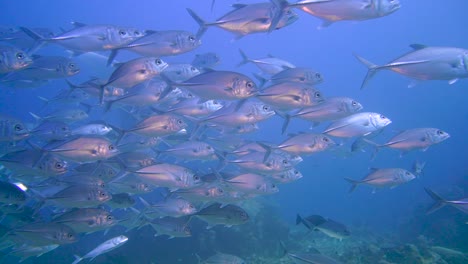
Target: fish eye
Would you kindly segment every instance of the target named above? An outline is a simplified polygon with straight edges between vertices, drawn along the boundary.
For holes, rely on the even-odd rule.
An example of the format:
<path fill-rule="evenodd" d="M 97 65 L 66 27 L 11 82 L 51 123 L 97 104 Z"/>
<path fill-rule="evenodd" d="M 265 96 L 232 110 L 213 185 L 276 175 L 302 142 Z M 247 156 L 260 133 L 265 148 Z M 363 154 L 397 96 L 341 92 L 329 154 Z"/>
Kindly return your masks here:
<path fill-rule="evenodd" d="M 68 236 L 68 238 L 73 238 L 74 237 L 73 234 L 69 233 Z"/>
<path fill-rule="evenodd" d="M 200 177 L 196 175 L 192 178 L 197 181 L 200 180 Z"/>
<path fill-rule="evenodd" d="M 74 63 L 70 63 L 69 66 L 69 68 L 75 68 L 75 64 Z"/>
<path fill-rule="evenodd" d="M 315 73 L 315 78 L 320 79 L 321 79 L 321 74 L 319 73 Z"/>
<path fill-rule="evenodd" d="M 127 34 L 126 31 L 122 30 L 120 30 L 119 33 L 121 36 L 125 36 Z"/>
<path fill-rule="evenodd" d="M 438 130 L 437 133 L 439 135 L 443 135 L 446 133 L 444 131 L 440 130 Z"/>
<path fill-rule="evenodd" d="M 206 146 L 206 149 L 211 150 L 212 149 L 211 146 Z"/>
<path fill-rule="evenodd" d="M 219 194 L 220 193 L 223 193 L 225 191 L 222 189 L 218 189 Z"/>
<path fill-rule="evenodd" d="M 116 148 L 112 145 L 109 145 L 108 149 L 110 150 L 114 150 Z"/>
<path fill-rule="evenodd" d="M 162 60 L 160 59 L 156 59 L 155 62 L 156 65 L 161 65 L 162 64 Z"/>
<path fill-rule="evenodd" d="M 191 204 L 189 204 L 189 208 L 193 208 L 195 207 Z"/>
<path fill-rule="evenodd" d="M 18 53 L 17 52 L 16 57 L 18 60 L 23 60 L 25 57 L 23 53 Z"/>
<path fill-rule="evenodd" d="M 356 101 L 352 101 L 351 105 L 352 103 L 352 106 L 356 106 L 357 104 L 357 102 Z"/>
<path fill-rule="evenodd" d="M 63 166 L 62 163 L 56 163 L 55 166 L 56 169 L 60 169 L 64 167 Z"/>
<path fill-rule="evenodd" d="M 407 171 L 404 173 L 408 176 L 412 175 L 411 174 L 411 173 Z"/>
<path fill-rule="evenodd" d="M 113 217 L 110 215 L 108 215 L 107 218 L 107 220 L 113 220 Z"/>
<path fill-rule="evenodd" d="M 253 82 L 250 82 L 250 81 L 246 83 L 246 86 L 249 88 L 253 88 L 254 86 Z"/>
<path fill-rule="evenodd" d="M 16 124 L 14 127 L 15 131 L 22 131 L 23 130 L 23 126 L 20 124 Z"/>
<path fill-rule="evenodd" d="M 195 39 L 196 38 L 192 35 L 191 35 L 187 38 L 191 41 L 194 41 Z"/>
<path fill-rule="evenodd" d="M 294 170 L 294 174 L 297 174 L 295 175 L 299 174 L 299 171 L 298 170 Z"/>
<path fill-rule="evenodd" d="M 315 95 L 316 98 L 320 98 L 321 96 L 320 92 L 316 92 Z"/>
<path fill-rule="evenodd" d="M 326 142 L 329 142 L 329 139 L 326 137 L 325 136 L 322 140 Z"/>
<path fill-rule="evenodd" d="M 382 119 L 386 119 L 387 118 L 383 115 L 380 115 L 381 120 Z"/>
<path fill-rule="evenodd" d="M 62 127 L 61 129 L 62 131 L 66 131 L 68 129 L 66 127 Z"/>
<path fill-rule="evenodd" d="M 195 72 L 197 69 L 196 68 L 192 66 L 190 69 L 191 71 Z"/>
<path fill-rule="evenodd" d="M 134 31 L 134 34 L 137 35 L 141 35 L 141 32 L 137 31 Z"/>
<path fill-rule="evenodd" d="M 269 111 L 269 106 L 265 106 L 267 105 L 263 106 L 263 110 L 265 111 Z"/>
<path fill-rule="evenodd" d="M 79 115 L 84 116 L 86 114 L 83 112 L 79 112 Z"/>
<path fill-rule="evenodd" d="M 282 164 L 286 164 L 290 163 L 286 160 L 281 161 L 284 163 Z"/>
<path fill-rule="evenodd" d="M 100 196 L 104 197 L 105 195 L 106 197 L 106 193 L 101 191 L 100 192 Z"/>
<path fill-rule="evenodd" d="M 276 188 L 277 187 L 276 184 L 273 183 L 272 186 L 272 188 Z"/>

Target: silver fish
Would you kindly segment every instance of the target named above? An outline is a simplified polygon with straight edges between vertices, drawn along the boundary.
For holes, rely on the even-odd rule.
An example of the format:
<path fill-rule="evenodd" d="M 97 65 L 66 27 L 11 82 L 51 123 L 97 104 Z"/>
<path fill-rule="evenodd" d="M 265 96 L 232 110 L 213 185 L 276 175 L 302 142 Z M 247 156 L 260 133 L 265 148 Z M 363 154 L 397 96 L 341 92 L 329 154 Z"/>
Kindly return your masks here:
<path fill-rule="evenodd" d="M 182 100 L 178 103 L 171 106 L 165 112 L 173 113 L 181 115 L 185 115 L 193 117 L 203 117 L 213 113 L 220 109 L 224 106 L 224 103 L 218 100 L 208 100 L 204 102 L 200 102 L 200 99 L 195 97 L 196 98 Z"/>
<path fill-rule="evenodd" d="M 77 208 L 62 214 L 54 218 L 51 222 L 64 224 L 72 228 L 75 232 L 80 233 L 90 233 L 106 229 L 111 227 L 117 223 L 114 216 L 109 212 L 103 209 L 89 208 Z"/>
<path fill-rule="evenodd" d="M 101 188 L 87 185 L 78 184 L 76 185 L 72 185 L 58 192 L 51 196 L 46 198 L 46 200 L 51 201 L 60 205 L 64 207 L 81 207 L 79 208 L 93 207 L 103 203 L 111 199 L 112 195 L 105 190 Z"/>
<path fill-rule="evenodd" d="M 209 71 L 195 76 L 183 82 L 174 84 L 176 86 L 185 88 L 194 94 L 204 99 L 230 100 L 245 99 L 253 96 L 257 93 L 258 89 L 255 83 L 247 76 L 240 73 L 229 71 Z"/>
<path fill-rule="evenodd" d="M 369 185 L 375 188 L 379 188 L 388 187 L 393 188 L 410 181 L 416 178 L 416 176 L 410 172 L 404 169 L 396 168 L 383 168 L 379 169 L 375 168 L 371 168 L 371 172 L 365 177 L 361 180 L 355 180 L 347 178 L 344 179 L 352 184 L 350 191 L 351 193 L 359 185 L 364 184 Z"/>
<path fill-rule="evenodd" d="M 34 55 L 32 64 L 25 68 L 19 71 L 13 72 L 3 78 L 3 81 L 31 80 L 39 80 L 58 79 L 65 78 L 76 75 L 80 72 L 80 67 L 71 59 L 59 56 L 42 56 Z"/>
<path fill-rule="evenodd" d="M 24 239 L 29 245 L 36 246 L 44 246 L 52 244 L 60 244 L 58 245 L 73 243 L 78 241 L 78 237 L 76 233 L 69 227 L 65 225 L 56 223 L 42 223 L 34 223 L 13 229 L 10 234 Z"/>
<path fill-rule="evenodd" d="M 278 192 L 279 190 L 276 184 L 272 182 L 269 178 L 261 175 L 250 173 L 243 174 L 237 175 L 224 181 L 228 186 L 230 188 L 236 191 L 241 192 L 245 194 L 259 195 L 272 194 Z"/>
<path fill-rule="evenodd" d="M 28 130 L 25 126 L 23 122 L 15 118 L 6 115 L 0 114 L 0 142 L 9 141 L 16 141 L 27 138 L 30 134 Z"/>
<path fill-rule="evenodd" d="M 108 125 L 104 122 L 94 122 L 72 129 L 71 134 L 74 135 L 83 135 L 81 136 L 89 135 L 104 136 L 113 131 L 112 127 Z"/>
<path fill-rule="evenodd" d="M 356 55 L 358 60 L 368 67 L 368 72 L 360 88 L 363 89 L 369 80 L 374 76 L 377 71 L 384 69 L 390 70 L 417 80 L 448 80 L 449 84 L 454 84 L 459 78 L 468 78 L 468 50 L 454 47 L 430 47 L 418 44 L 410 45 L 414 50 L 384 65 L 378 66 Z M 410 88 L 414 85 L 410 83 Z"/>
<path fill-rule="evenodd" d="M 449 138 L 451 136 L 446 132 L 436 128 L 417 128 L 413 129 L 406 130 L 393 137 L 387 142 L 381 145 L 371 142 L 373 144 L 378 148 L 386 147 L 399 150 L 405 153 L 412 150 L 419 149 L 423 151 L 427 150 L 431 146 L 435 144 L 439 143 Z M 365 141 L 369 142 L 371 141 L 367 140 Z"/>
<path fill-rule="evenodd" d="M 267 2 L 269 3 L 241 4 L 233 4 L 234 10 L 221 17 L 214 22 L 206 22 L 201 18 L 192 10 L 188 8 L 187 10 L 194 20 L 198 23 L 200 27 L 197 33 L 197 36 L 201 36 L 209 26 L 216 26 L 231 32 L 235 33 L 237 38 L 250 34 L 264 32 L 270 32 L 273 30 L 285 27 L 297 21 L 298 17 L 295 13 L 286 6 L 278 6 L 273 3 Z"/>
<path fill-rule="evenodd" d="M 98 256 L 113 250 L 121 246 L 128 241 L 128 237 L 124 236 L 125 235 L 121 235 L 116 237 L 115 237 L 108 240 L 101 244 L 91 251 L 82 257 L 75 255 L 75 261 L 71 264 L 76 264 L 80 262 L 82 260 L 88 258 L 90 258 L 90 262 L 91 261 Z"/>
<path fill-rule="evenodd" d="M 148 217 L 148 215 L 159 217 L 169 216 L 174 217 L 179 217 L 183 216 L 190 215 L 197 212 L 195 205 L 191 202 L 185 199 L 181 198 L 166 197 L 166 198 L 155 203 L 148 204 L 145 213 Z"/>
<path fill-rule="evenodd" d="M 179 189 L 190 188 L 200 184 L 200 177 L 196 175 L 189 169 L 181 166 L 164 163 L 148 166 L 132 172 L 138 176 L 144 181 L 159 187 L 165 187 L 169 188 L 173 190 Z"/>
<path fill-rule="evenodd" d="M 301 67 L 292 68 L 286 69 L 272 76 L 268 79 L 262 81 L 264 82 L 269 81 L 274 84 L 285 82 L 293 82 L 302 83 L 308 85 L 315 85 L 323 82 L 323 78 L 322 74 L 312 69 L 308 68 Z"/>
<path fill-rule="evenodd" d="M 155 137 L 164 136 L 177 133 L 188 126 L 184 120 L 178 116 L 173 114 L 161 114 L 151 116 L 141 121 L 132 128 L 124 131 L 124 135 L 127 133 L 134 133 L 148 137 Z"/>
<path fill-rule="evenodd" d="M 351 115 L 338 120 L 329 125 L 323 133 L 329 135 L 337 137 L 356 137 L 365 136 L 382 129 L 391 123 L 391 120 L 384 116 L 380 114 L 371 112 L 364 112 Z"/>
<path fill-rule="evenodd" d="M 195 141 L 186 141 L 173 146 L 168 148 L 169 149 L 161 150 L 159 152 L 173 156 L 174 156 L 180 159 L 201 160 L 212 160 L 217 158 L 215 150 L 212 146 L 207 143 L 199 141 Z"/>
<path fill-rule="evenodd" d="M 21 27 L 24 32 L 36 41 L 56 43 L 70 50 L 75 51 L 77 54 L 85 52 L 96 51 L 103 51 L 118 48 L 138 38 L 143 36 L 143 32 L 130 31 L 130 28 L 121 27 L 110 25 L 87 25 L 77 22 L 73 22 L 75 28 L 56 36 L 50 37 L 45 37 L 27 28 Z"/>
<path fill-rule="evenodd" d="M 89 116 L 86 111 L 83 110 L 78 108 L 68 108 L 66 109 L 62 109 L 54 111 L 44 116 L 39 116 L 31 112 L 30 113 L 30 114 L 35 120 L 39 122 L 48 121 L 54 121 L 67 123 L 71 123 L 87 119 Z"/>
<path fill-rule="evenodd" d="M 321 28 L 326 27 L 337 21 L 344 21 L 348 20 L 353 21 L 358 21 L 378 18 L 389 15 L 400 9 L 400 2 L 397 0 L 368 0 L 364 1 L 360 0 L 330 0 L 326 1 L 308 0 L 303 0 L 298 2 L 290 4 L 290 6 L 298 7 L 305 12 L 317 17 L 323 20 Z"/>
<path fill-rule="evenodd" d="M 295 68 L 295 65 L 287 61 L 274 57 L 270 56 L 265 58 L 253 59 L 249 58 L 240 48 L 239 51 L 242 57 L 242 61 L 237 65 L 239 66 L 243 65 L 250 62 L 250 63 L 254 63 L 263 73 L 271 75 L 274 75 L 284 70 L 291 68 Z"/>
<path fill-rule="evenodd" d="M 276 146 L 270 147 L 266 146 L 271 153 L 271 149 L 278 149 L 295 155 L 310 154 L 324 151 L 332 147 L 337 145 L 332 139 L 327 136 L 320 134 L 306 133 L 294 135 L 289 138 Z"/>
<path fill-rule="evenodd" d="M 157 236 L 165 235 L 169 236 L 169 239 L 176 237 L 190 237 L 192 234 L 191 228 L 187 225 L 190 219 L 189 217 L 180 217 L 176 218 L 168 216 L 161 218 L 155 218 L 149 222 L 153 228 L 157 233 L 154 235 Z"/>
<path fill-rule="evenodd" d="M 164 75 L 168 77 L 170 79 L 175 82 L 182 82 L 187 80 L 201 73 L 199 69 L 194 66 L 190 64 L 170 64 L 164 71 Z"/>
<path fill-rule="evenodd" d="M 268 87 L 262 90 L 257 96 L 260 100 L 272 106 L 277 110 L 284 111 L 296 110 L 294 109 L 308 107 L 321 104 L 324 100 L 323 95 L 320 91 L 309 85 L 293 82 L 281 82 Z"/>
<path fill-rule="evenodd" d="M 42 148 L 45 152 L 54 154 L 60 157 L 82 163 L 92 162 L 96 161 L 103 160 L 110 158 L 118 154 L 119 152 L 118 148 L 107 139 L 102 137 L 82 136 L 70 140 L 54 142 L 47 145 Z"/>

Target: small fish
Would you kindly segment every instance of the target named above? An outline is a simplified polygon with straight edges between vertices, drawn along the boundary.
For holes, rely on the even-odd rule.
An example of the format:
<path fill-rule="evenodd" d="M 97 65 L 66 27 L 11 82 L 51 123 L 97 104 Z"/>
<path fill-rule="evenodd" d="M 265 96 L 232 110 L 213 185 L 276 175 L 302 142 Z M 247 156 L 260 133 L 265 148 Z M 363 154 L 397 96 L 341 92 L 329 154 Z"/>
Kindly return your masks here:
<path fill-rule="evenodd" d="M 180 117 L 176 115 L 167 113 L 169 114 L 165 114 L 153 115 L 144 119 L 136 124 L 133 128 L 123 131 L 121 138 L 125 135 L 129 133 L 134 133 L 148 137 L 157 137 L 170 135 L 175 134 L 188 126 L 188 124 Z"/>
<path fill-rule="evenodd" d="M 118 148 L 107 139 L 103 137 L 82 136 L 73 138 L 63 141 L 59 141 L 50 143 L 41 149 L 46 153 L 52 153 L 62 158 L 72 160 L 76 162 L 83 163 L 87 163 L 96 161 L 103 160 L 110 158 L 118 154 L 119 152 Z"/>
<path fill-rule="evenodd" d="M 161 163 L 145 167 L 132 172 L 140 177 L 144 181 L 159 187 L 165 187 L 169 188 L 173 190 L 179 189 L 190 188 L 200 184 L 200 177 L 193 172 L 189 169 L 181 166 L 170 164 L 165 163 Z"/>
<path fill-rule="evenodd" d="M 224 181 L 230 189 L 241 192 L 245 194 L 252 195 L 260 195 L 273 194 L 278 192 L 279 190 L 276 184 L 272 182 L 269 178 L 258 174 L 248 173 L 237 175 L 228 179 L 224 180 Z"/>
<path fill-rule="evenodd" d="M 304 84 L 295 82 L 282 82 L 280 83 L 274 84 L 264 89 L 258 93 L 257 98 L 269 105 L 280 111 L 286 112 L 300 108 L 308 107 L 321 104 L 323 101 L 323 95 L 320 91 L 309 85 Z"/>
<path fill-rule="evenodd" d="M 199 69 L 194 66 L 190 64 L 170 64 L 164 71 L 164 75 L 174 82 L 183 82 L 201 73 Z"/>
<path fill-rule="evenodd" d="M 371 168 L 371 172 L 361 180 L 356 180 L 345 178 L 348 182 L 352 184 L 351 188 L 350 188 L 349 192 L 352 192 L 358 185 L 363 184 L 369 185 L 375 188 L 381 188 L 385 187 L 394 188 L 400 185 L 410 181 L 416 178 L 416 176 L 410 172 L 404 169 L 396 168 L 380 168 L 382 169 L 375 168 Z"/>
<path fill-rule="evenodd" d="M 426 162 L 417 160 L 415 162 L 414 160 L 412 167 L 412 171 L 415 175 L 420 176 L 420 175 L 424 175 L 424 169 L 426 165 Z"/>
<path fill-rule="evenodd" d="M 60 245 L 73 243 L 78 241 L 78 237 L 76 233 L 69 227 L 65 225 L 57 223 L 43 223 L 39 222 L 37 223 L 28 224 L 14 229 L 8 234 L 24 239 L 29 245 L 36 246 L 45 246 L 53 244 L 58 244 Z"/>
<path fill-rule="evenodd" d="M 362 63 L 368 67 L 368 72 L 360 88 L 363 89 L 369 80 L 374 76 L 377 71 L 384 69 L 390 70 L 417 80 L 448 80 L 449 84 L 453 84 L 461 78 L 468 78 L 468 50 L 454 47 L 430 47 L 418 44 L 412 44 L 413 51 L 401 56 L 393 61 L 381 66 L 376 65 L 356 55 L 356 58 Z M 411 83 L 409 87 L 414 86 Z"/>
<path fill-rule="evenodd" d="M 300 67 L 294 68 L 289 68 L 282 71 L 272 76 L 268 79 L 260 78 L 263 83 L 269 80 L 272 84 L 276 84 L 284 82 L 291 82 L 300 83 L 308 85 L 314 85 L 319 84 L 324 81 L 322 74 L 312 69 L 308 68 Z"/>
<path fill-rule="evenodd" d="M 332 139 L 327 136 L 321 134 L 307 133 L 301 133 L 303 134 L 294 135 L 289 138 L 278 145 L 273 147 L 265 146 L 269 153 L 265 154 L 268 156 L 272 149 L 277 149 L 293 154 L 297 155 L 310 154 L 324 151 L 332 147 L 337 145 Z"/>
<path fill-rule="evenodd" d="M 22 27 L 19 28 L 32 38 L 39 42 L 46 42 L 58 44 L 70 50 L 75 51 L 77 55 L 84 52 L 101 51 L 118 48 L 138 38 L 143 36 L 143 32 L 132 30 L 129 28 L 120 27 L 111 25 L 88 25 L 77 22 L 72 22 L 75 28 L 53 37 L 44 37 L 33 30 Z"/>
<path fill-rule="evenodd" d="M 193 214 L 198 211 L 193 203 L 185 199 L 181 198 L 166 197 L 166 198 L 155 203 L 150 204 L 146 202 L 147 206 L 145 213 L 147 215 L 152 214 L 150 215 L 155 215 L 158 217 L 170 216 L 173 217 L 179 217 Z"/>
<path fill-rule="evenodd" d="M 77 185 L 72 185 L 60 191 L 49 197 L 45 197 L 46 201 L 51 201 L 64 207 L 75 207 L 84 208 L 93 207 L 103 203 L 111 199 L 112 195 L 101 187 L 97 187 L 88 185 L 80 184 L 75 184 Z"/>
<path fill-rule="evenodd" d="M 72 60 L 61 56 L 42 56 L 34 55 L 32 64 L 22 70 L 13 72 L 4 77 L 2 81 L 34 80 L 41 80 L 58 79 L 67 78 L 75 75 L 79 73 L 80 69 L 79 65 Z"/>
<path fill-rule="evenodd" d="M 90 233 L 106 229 L 111 227 L 117 223 L 114 216 L 109 212 L 103 209 L 91 208 L 75 208 L 54 218 L 51 222 L 64 224 L 72 228 L 75 232 L 80 233 Z"/>
<path fill-rule="evenodd" d="M 283 133 L 285 132 L 289 123 L 291 118 L 294 117 L 300 118 L 309 121 L 313 122 L 313 127 L 317 126 L 320 122 L 329 121 L 333 121 L 338 119 L 343 118 L 358 112 L 363 108 L 361 104 L 353 99 L 345 97 L 329 97 L 324 99 L 321 103 L 313 106 L 303 108 L 291 114 L 287 114 L 285 117 L 285 121 L 282 128 Z"/>
<path fill-rule="evenodd" d="M 189 32 L 180 30 L 167 30 L 157 31 L 149 30 L 146 35 L 118 48 L 112 50 L 108 60 L 108 65 L 110 65 L 116 56 L 118 51 L 122 50 L 126 50 L 134 52 L 144 56 L 167 56 L 176 55 L 188 52 L 198 48 L 201 44 L 199 37 Z"/>
<path fill-rule="evenodd" d="M 292 168 L 292 169 L 282 172 L 272 174 L 267 176 L 275 181 L 275 182 L 285 184 L 285 183 L 289 183 L 300 179 L 303 177 L 302 173 L 296 169 Z"/>
<path fill-rule="evenodd" d="M 207 143 L 201 141 L 197 141 L 189 140 L 191 141 L 186 141 L 170 147 L 164 150 L 160 150 L 159 152 L 182 159 L 195 160 L 210 160 L 217 159 L 216 152 L 212 146 Z"/>
<path fill-rule="evenodd" d="M 94 122 L 72 129 L 71 134 L 73 135 L 77 135 L 84 136 L 89 135 L 104 136 L 113 131 L 112 127 L 108 125 L 104 122 Z"/>
<path fill-rule="evenodd" d="M 165 111 L 169 113 L 173 113 L 181 115 L 185 115 L 193 117 L 204 117 L 215 112 L 220 109 L 225 105 L 222 101 L 216 100 L 209 100 L 201 102 L 200 98 L 196 98 L 180 100 L 182 101 L 171 106 Z"/>
<path fill-rule="evenodd" d="M 33 129 L 31 131 L 32 134 L 37 137 L 43 139 L 47 141 L 59 140 L 63 140 L 70 136 L 72 132 L 70 128 L 66 123 L 59 121 L 44 121 L 37 126 Z"/>
<path fill-rule="evenodd" d="M 150 187 L 148 183 L 145 182 L 141 179 L 137 177 L 131 176 L 126 176 L 126 177 L 116 180 L 111 181 L 109 184 L 109 188 L 115 192 L 123 192 L 131 194 L 137 194 L 148 193 L 154 190 Z"/>
<path fill-rule="evenodd" d="M 281 59 L 270 56 L 265 58 L 253 59 L 249 58 L 240 48 L 239 51 L 242 57 L 242 61 L 237 65 L 240 66 L 250 62 L 253 63 L 263 72 L 270 75 L 274 75 L 284 70 L 292 68 L 295 68 L 295 65 L 291 64 L 291 63 Z"/>
<path fill-rule="evenodd" d="M 193 66 L 203 71 L 205 69 L 210 69 L 217 65 L 220 61 L 220 57 L 215 53 L 211 52 L 206 52 L 208 53 L 196 54 L 195 56 L 191 63 Z"/>
<path fill-rule="evenodd" d="M 337 137 L 343 137 L 347 138 L 352 137 L 360 137 L 369 135 L 372 133 L 379 131 L 391 123 L 391 120 L 383 115 L 377 113 L 369 112 L 361 112 L 343 118 L 336 121 L 329 125 L 323 133 L 329 135 Z"/>
<path fill-rule="evenodd" d="M 189 216 L 175 218 L 173 217 L 167 216 L 162 218 L 155 218 L 149 222 L 152 227 L 157 232 L 155 236 L 168 235 L 170 240 L 175 237 L 188 237 L 192 236 L 192 232 L 190 227 L 187 225 L 190 220 Z"/>
<path fill-rule="evenodd" d="M 125 235 L 121 235 L 116 237 L 115 237 L 108 240 L 101 244 L 91 251 L 82 257 L 75 255 L 75 261 L 71 264 L 75 264 L 79 263 L 82 259 L 90 258 L 90 262 L 91 261 L 98 256 L 113 250 L 121 246 L 128 241 L 128 237 L 124 236 Z"/>
<path fill-rule="evenodd" d="M 425 188 L 425 190 L 430 197 L 434 200 L 434 204 L 427 210 L 426 214 L 430 214 L 447 205 L 449 205 L 465 213 L 466 214 L 468 214 L 468 198 L 464 198 L 459 200 L 446 200 L 431 190 L 427 188 Z"/>
<path fill-rule="evenodd" d="M 89 116 L 87 112 L 81 109 L 77 108 L 65 108 L 67 109 L 62 109 L 52 112 L 47 115 L 43 116 L 39 116 L 31 112 L 29 112 L 32 117 L 38 122 L 49 121 L 63 122 L 68 124 L 79 121 L 87 119 Z"/>

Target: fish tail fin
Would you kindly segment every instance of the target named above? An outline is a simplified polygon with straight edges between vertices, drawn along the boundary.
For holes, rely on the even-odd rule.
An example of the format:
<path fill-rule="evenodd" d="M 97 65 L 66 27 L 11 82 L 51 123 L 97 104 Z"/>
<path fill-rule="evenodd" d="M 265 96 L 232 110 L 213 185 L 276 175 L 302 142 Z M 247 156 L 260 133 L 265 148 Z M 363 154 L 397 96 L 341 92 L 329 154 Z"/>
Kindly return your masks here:
<path fill-rule="evenodd" d="M 262 142 L 257 141 L 257 145 L 258 144 L 263 148 L 266 150 L 263 160 L 263 163 L 265 163 L 271 154 L 272 150 L 272 147 Z"/>
<path fill-rule="evenodd" d="M 82 259 L 83 261 L 83 258 L 77 255 L 74 255 L 75 259 L 73 263 L 71 264 L 76 264 L 80 262 Z"/>
<path fill-rule="evenodd" d="M 262 76 L 258 74 L 254 74 L 256 73 L 253 74 L 256 79 L 260 82 L 259 85 L 259 87 L 263 87 L 268 80 Z"/>
<path fill-rule="evenodd" d="M 246 64 L 250 62 L 250 60 L 246 54 L 244 53 L 242 49 L 239 49 L 240 54 L 242 58 L 242 61 L 236 65 L 238 66 L 238 67 L 242 65 Z"/>
<path fill-rule="evenodd" d="M 190 14 L 192 18 L 196 21 L 199 26 L 199 28 L 196 35 L 198 39 L 199 38 L 206 32 L 208 26 L 206 22 L 191 9 L 189 8 L 187 8 L 188 13 Z"/>
<path fill-rule="evenodd" d="M 283 136 L 285 132 L 286 132 L 289 125 L 291 119 L 291 115 L 287 114 L 284 117 L 284 122 L 282 126 L 282 134 Z"/>
<path fill-rule="evenodd" d="M 351 184 L 352 184 L 349 190 L 349 193 L 353 192 L 359 184 L 361 182 L 348 178 L 343 178 L 347 181 Z"/>
<path fill-rule="evenodd" d="M 28 28 L 24 27 L 19 27 L 21 30 L 35 41 L 34 45 L 27 51 L 29 52 L 27 53 L 32 54 L 45 44 L 48 40 L 41 35 Z"/>
<path fill-rule="evenodd" d="M 51 100 L 41 96 L 37 96 L 37 98 L 41 100 L 43 103 L 44 101 L 44 104 L 40 111 L 42 111 L 44 108 L 48 107 Z"/>
<path fill-rule="evenodd" d="M 427 188 L 424 188 L 427 194 L 435 201 L 433 205 L 426 211 L 426 214 L 430 214 L 438 210 L 446 205 L 446 201 L 440 196 L 431 190 Z"/>
<path fill-rule="evenodd" d="M 281 254 L 281 258 L 282 258 L 289 253 L 288 252 L 288 251 L 283 241 L 280 241 L 281 249 L 282 250 Z"/>
<path fill-rule="evenodd" d="M 277 27 L 280 21 L 284 16 L 286 13 L 288 9 L 290 4 L 287 0 L 270 0 L 270 1 L 273 5 L 274 8 L 271 19 L 271 23 L 268 29 L 268 33 L 270 33 L 274 30 L 278 28 Z"/>
<path fill-rule="evenodd" d="M 107 66 L 109 67 L 111 65 L 118 53 L 118 49 L 113 49 L 109 55 L 107 62 Z"/>
<path fill-rule="evenodd" d="M 296 216 L 296 222 L 295 220 L 296 225 L 301 224 L 299 223 L 303 223 L 303 219 L 298 213 Z"/>
<path fill-rule="evenodd" d="M 353 54 L 358 60 L 368 68 L 368 71 L 361 85 L 361 90 L 364 89 L 365 86 L 370 79 L 374 76 L 378 69 L 378 65 L 376 65 L 365 59 L 356 54 Z"/>

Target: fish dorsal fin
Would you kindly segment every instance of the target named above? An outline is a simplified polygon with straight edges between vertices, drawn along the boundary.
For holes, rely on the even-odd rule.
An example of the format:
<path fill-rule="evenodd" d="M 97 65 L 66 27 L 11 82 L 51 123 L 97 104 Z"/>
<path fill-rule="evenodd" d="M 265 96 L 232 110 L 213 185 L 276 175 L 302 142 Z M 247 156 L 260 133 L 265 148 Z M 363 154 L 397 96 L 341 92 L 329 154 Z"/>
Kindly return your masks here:
<path fill-rule="evenodd" d="M 79 22 L 74 21 L 70 23 L 76 28 L 84 27 L 88 25 L 87 24 Z"/>
<path fill-rule="evenodd" d="M 239 9 L 247 6 L 247 4 L 242 4 L 238 3 L 240 4 L 232 4 L 231 6 L 236 9 Z"/>
<path fill-rule="evenodd" d="M 411 44 L 410 47 L 415 50 L 418 50 L 422 49 L 427 48 L 427 46 L 422 44 Z"/>

